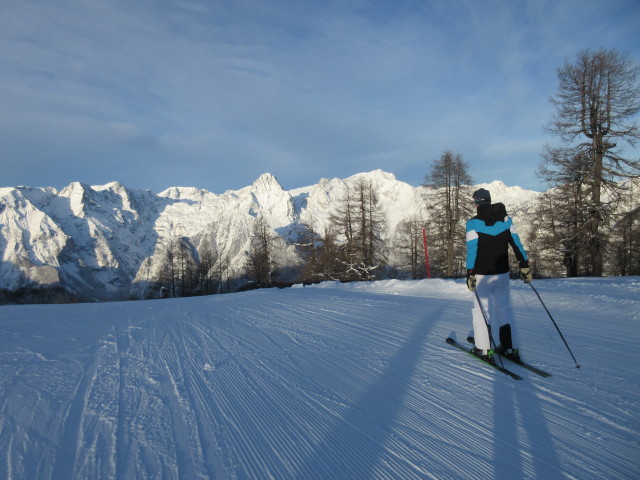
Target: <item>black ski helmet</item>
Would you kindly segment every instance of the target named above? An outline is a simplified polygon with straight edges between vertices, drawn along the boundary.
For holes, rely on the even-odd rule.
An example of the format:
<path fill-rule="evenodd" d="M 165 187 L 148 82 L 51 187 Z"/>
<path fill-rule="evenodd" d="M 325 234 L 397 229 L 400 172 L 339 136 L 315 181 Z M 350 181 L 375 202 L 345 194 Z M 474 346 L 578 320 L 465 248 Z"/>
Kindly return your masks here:
<path fill-rule="evenodd" d="M 485 189 L 481 188 L 479 189 L 473 193 L 473 199 L 475 204 L 478 205 L 486 205 L 491 204 L 491 196 L 489 191 Z"/>

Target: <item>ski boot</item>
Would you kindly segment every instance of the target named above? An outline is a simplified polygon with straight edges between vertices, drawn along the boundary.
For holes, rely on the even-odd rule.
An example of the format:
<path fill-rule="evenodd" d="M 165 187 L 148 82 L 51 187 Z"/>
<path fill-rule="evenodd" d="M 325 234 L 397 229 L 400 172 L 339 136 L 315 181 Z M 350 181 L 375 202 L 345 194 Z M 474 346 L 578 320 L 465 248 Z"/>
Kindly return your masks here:
<path fill-rule="evenodd" d="M 519 353 L 519 349 L 515 348 L 505 348 L 501 345 L 500 345 L 496 347 L 495 352 L 512 360 L 520 364 L 521 360 Z"/>
<path fill-rule="evenodd" d="M 486 354 L 480 349 L 476 348 L 478 347 L 474 347 L 471 349 L 471 353 L 483 361 L 492 365 L 496 365 L 496 361 L 494 357 L 496 351 L 492 350 L 488 350 Z"/>
<path fill-rule="evenodd" d="M 508 350 L 507 349 L 506 356 L 509 358 L 515 361 L 516 362 L 521 363 L 522 361 L 519 354 L 519 349 L 515 348 L 512 349 Z"/>

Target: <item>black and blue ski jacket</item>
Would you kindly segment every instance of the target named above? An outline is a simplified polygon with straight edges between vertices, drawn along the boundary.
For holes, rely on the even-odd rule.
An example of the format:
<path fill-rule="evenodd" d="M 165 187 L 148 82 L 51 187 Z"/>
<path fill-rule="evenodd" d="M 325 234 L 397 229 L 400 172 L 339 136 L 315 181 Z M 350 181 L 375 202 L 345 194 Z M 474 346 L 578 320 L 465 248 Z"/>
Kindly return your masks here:
<path fill-rule="evenodd" d="M 521 266 L 525 266 L 528 259 L 526 252 L 516 231 L 511 218 L 507 214 L 504 204 L 499 203 L 488 205 L 479 205 L 476 216 L 466 222 L 466 243 L 467 247 L 466 266 L 467 270 L 473 270 L 474 274 L 487 275 L 501 274 L 509 272 L 509 266 L 508 245 L 512 247 L 515 255 Z"/>

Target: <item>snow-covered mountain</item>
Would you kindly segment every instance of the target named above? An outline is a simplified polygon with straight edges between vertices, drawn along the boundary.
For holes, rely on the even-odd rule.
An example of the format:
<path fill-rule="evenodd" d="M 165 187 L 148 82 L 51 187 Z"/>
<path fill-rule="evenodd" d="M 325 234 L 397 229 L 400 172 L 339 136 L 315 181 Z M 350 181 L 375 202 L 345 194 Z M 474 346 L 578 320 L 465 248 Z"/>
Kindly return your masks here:
<path fill-rule="evenodd" d="M 162 254 L 169 242 L 177 238 L 186 239 L 195 250 L 206 241 L 215 252 L 229 259 L 229 276 L 241 275 L 244 270 L 254 223 L 258 217 L 264 218 L 271 229 L 285 240 L 287 246 L 279 252 L 281 264 L 296 264 L 300 260 L 293 245 L 301 225 L 311 225 L 320 233 L 348 188 L 361 180 L 371 182 L 376 189 L 387 221 L 386 237 L 391 238 L 400 222 L 411 217 L 428 218 L 424 199 L 425 187 L 415 187 L 397 180 L 393 174 L 377 170 L 343 179 L 322 179 L 315 185 L 285 191 L 276 178 L 268 173 L 261 175 L 251 186 L 219 195 L 196 188 L 172 187 L 158 194 L 147 191 L 129 189 L 117 182 L 97 187 L 74 182 L 63 189 L 20 187 L 0 189 L 0 288 L 11 290 L 32 286 L 61 286 L 85 298 L 98 299 L 120 299 L 128 297 L 142 297 L 164 262 Z M 496 183 L 477 185 L 491 190 L 494 201 L 504 201 L 517 223 L 541 193 Z"/>

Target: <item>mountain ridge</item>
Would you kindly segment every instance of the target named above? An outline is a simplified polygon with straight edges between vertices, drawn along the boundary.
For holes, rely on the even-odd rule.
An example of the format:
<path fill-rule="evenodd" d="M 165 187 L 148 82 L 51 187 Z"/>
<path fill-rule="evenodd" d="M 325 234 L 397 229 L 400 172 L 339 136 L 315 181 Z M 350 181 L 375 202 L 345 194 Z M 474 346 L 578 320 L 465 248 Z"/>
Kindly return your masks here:
<path fill-rule="evenodd" d="M 285 245 L 278 253 L 280 265 L 295 265 L 301 260 L 294 247 L 298 226 L 312 224 L 319 233 L 328 225 L 331 213 L 349 187 L 361 180 L 369 181 L 377 190 L 380 203 L 387 219 L 387 228 L 383 235 L 389 239 L 401 221 L 412 216 L 429 217 L 422 198 L 428 187 L 414 187 L 397 179 L 392 173 L 376 170 L 356 174 L 346 178 L 323 178 L 313 185 L 285 190 L 273 174 L 264 172 L 249 186 L 219 194 L 195 187 L 171 187 L 157 194 L 147 190 L 130 189 L 116 181 L 94 186 L 74 181 L 59 191 L 52 187 L 3 187 L 0 192 L 0 288 L 13 291 L 22 287 L 61 286 L 89 300 L 115 300 L 153 295 L 154 279 L 162 268 L 162 253 L 168 243 L 180 238 L 187 239 L 194 252 L 206 241 L 217 255 L 225 255 L 229 260 L 230 276 L 240 276 L 244 268 L 256 217 L 263 217 L 272 231 L 284 239 Z M 491 190 L 495 201 L 503 201 L 518 220 L 519 212 L 532 204 L 540 193 L 495 182 L 477 185 Z"/>

